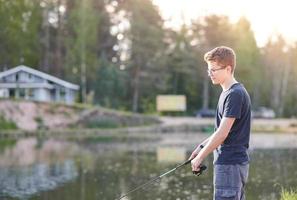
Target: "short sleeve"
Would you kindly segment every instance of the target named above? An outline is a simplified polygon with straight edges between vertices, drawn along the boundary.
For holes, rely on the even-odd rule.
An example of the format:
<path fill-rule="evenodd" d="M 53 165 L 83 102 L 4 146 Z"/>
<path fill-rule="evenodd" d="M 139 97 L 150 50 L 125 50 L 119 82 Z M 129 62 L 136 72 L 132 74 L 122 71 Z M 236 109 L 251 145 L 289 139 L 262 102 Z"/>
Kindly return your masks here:
<path fill-rule="evenodd" d="M 231 92 L 230 93 L 226 98 L 226 100 L 224 104 L 224 111 L 223 115 L 224 117 L 235 118 L 239 119 L 241 116 L 242 104 L 243 100 L 242 95 L 238 92 L 233 92 L 235 91 Z"/>

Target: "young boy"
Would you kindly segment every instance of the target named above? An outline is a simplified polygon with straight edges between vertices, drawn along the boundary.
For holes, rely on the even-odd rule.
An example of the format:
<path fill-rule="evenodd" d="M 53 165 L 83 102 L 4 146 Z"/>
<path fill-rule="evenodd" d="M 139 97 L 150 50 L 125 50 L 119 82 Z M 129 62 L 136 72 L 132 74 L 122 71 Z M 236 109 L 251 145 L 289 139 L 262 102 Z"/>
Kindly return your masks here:
<path fill-rule="evenodd" d="M 213 84 L 217 85 L 219 84 L 222 88 L 222 92 L 219 98 L 216 112 L 215 131 L 212 135 L 199 145 L 192 153 L 189 159 L 193 159 L 191 162 L 193 171 L 199 171 L 199 167 L 204 159 L 212 152 L 214 152 L 214 200 L 221 200 L 225 199 L 232 200 L 241 200 L 245 199 L 244 191 L 244 187 L 247 181 L 249 166 L 249 158 L 248 153 L 250 133 L 251 117 L 251 103 L 249 95 L 243 85 L 235 80 L 234 73 L 236 62 L 236 56 L 233 50 L 229 47 L 221 46 L 222 47 L 217 47 L 205 54 L 204 59 L 208 65 L 208 76 L 210 77 Z"/>

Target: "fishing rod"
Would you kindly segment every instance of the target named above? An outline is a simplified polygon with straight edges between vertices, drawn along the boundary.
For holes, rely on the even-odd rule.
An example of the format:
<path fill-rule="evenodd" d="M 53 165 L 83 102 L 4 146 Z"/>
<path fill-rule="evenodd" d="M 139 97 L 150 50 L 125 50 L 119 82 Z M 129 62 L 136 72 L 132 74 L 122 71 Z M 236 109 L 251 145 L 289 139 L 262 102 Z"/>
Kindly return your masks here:
<path fill-rule="evenodd" d="M 188 160 L 183 163 L 168 171 L 156 177 L 141 185 L 129 191 L 128 192 L 117 199 L 115 200 L 119 200 L 140 189 L 144 187 L 145 186 L 149 185 L 154 182 L 169 174 L 178 169 L 190 163 L 193 160 Z M 203 171 L 207 169 L 208 168 L 204 165 L 200 165 L 200 167 L 199 171 L 192 171 L 193 173 L 194 174 L 198 176 L 202 174 Z"/>

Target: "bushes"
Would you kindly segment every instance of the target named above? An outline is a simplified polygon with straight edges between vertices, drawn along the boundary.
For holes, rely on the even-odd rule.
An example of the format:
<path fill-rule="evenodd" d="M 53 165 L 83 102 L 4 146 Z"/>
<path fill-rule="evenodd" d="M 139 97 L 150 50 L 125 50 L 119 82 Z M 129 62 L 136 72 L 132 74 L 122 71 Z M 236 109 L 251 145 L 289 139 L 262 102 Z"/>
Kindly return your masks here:
<path fill-rule="evenodd" d="M 0 152 L 1 152 L 7 148 L 7 147 L 11 147 L 15 145 L 16 144 L 16 140 L 14 139 L 1 139 L 0 142 Z"/>
<path fill-rule="evenodd" d="M 3 116 L 0 116 L 0 130 L 13 130 L 17 129 L 17 126 L 14 122 L 6 120 Z"/>
<path fill-rule="evenodd" d="M 297 192 L 296 190 L 292 190 L 292 189 L 288 191 L 289 190 L 282 189 L 281 196 L 281 200 L 297 200 Z"/>
<path fill-rule="evenodd" d="M 118 128 L 125 127 L 144 126 L 156 124 L 160 123 L 158 118 L 156 117 L 137 114 L 120 112 L 112 110 L 110 110 L 102 108 L 96 108 L 94 109 L 86 112 L 80 116 L 80 120 L 75 124 L 74 123 L 73 127 L 78 126 L 86 128 Z"/>
<path fill-rule="evenodd" d="M 110 118 L 101 119 L 99 118 L 95 118 L 95 119 L 87 121 L 85 124 L 85 127 L 92 128 L 117 128 L 122 126 L 121 124 L 114 120 Z"/>

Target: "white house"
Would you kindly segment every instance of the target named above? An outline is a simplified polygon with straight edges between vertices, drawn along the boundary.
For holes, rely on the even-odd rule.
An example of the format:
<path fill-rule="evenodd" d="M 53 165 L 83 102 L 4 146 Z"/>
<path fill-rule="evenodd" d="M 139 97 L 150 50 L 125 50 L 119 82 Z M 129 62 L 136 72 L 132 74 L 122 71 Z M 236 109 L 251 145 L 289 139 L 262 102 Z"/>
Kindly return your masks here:
<path fill-rule="evenodd" d="M 48 102 L 63 102 L 69 104 L 73 103 L 75 101 L 76 95 L 79 89 L 79 86 L 65 81 L 37 70 L 36 70 L 23 65 L 16 67 L 0 73 L 0 97 L 9 98 L 9 97 L 22 98 L 29 100 L 32 100 Z"/>

